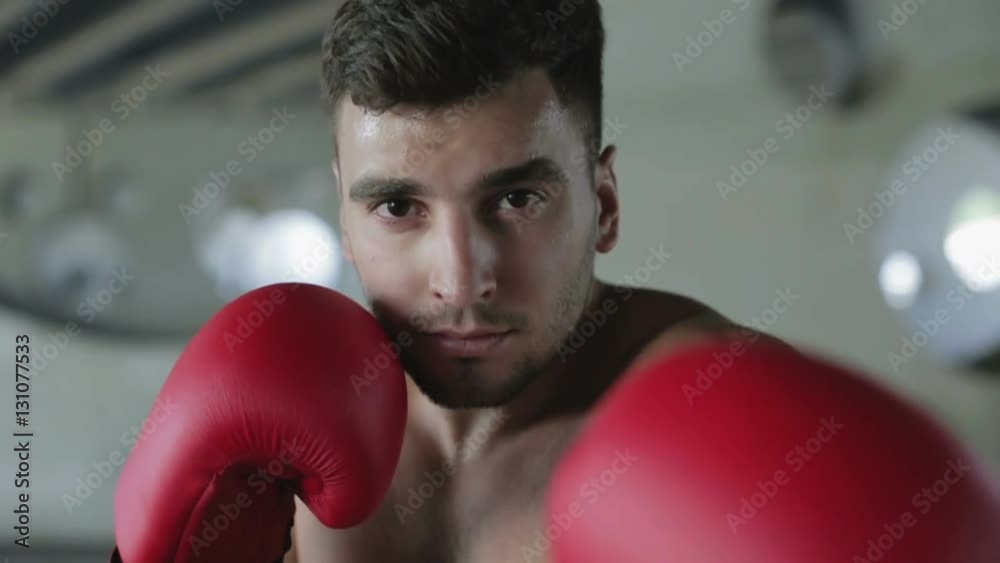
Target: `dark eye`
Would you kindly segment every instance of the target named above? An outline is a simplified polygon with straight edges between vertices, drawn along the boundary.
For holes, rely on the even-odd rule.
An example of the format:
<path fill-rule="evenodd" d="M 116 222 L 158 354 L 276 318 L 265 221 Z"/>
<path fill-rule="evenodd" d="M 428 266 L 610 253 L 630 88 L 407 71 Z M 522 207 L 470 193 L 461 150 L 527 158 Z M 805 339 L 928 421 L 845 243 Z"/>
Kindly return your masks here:
<path fill-rule="evenodd" d="M 390 219 L 395 218 L 402 218 L 406 216 L 413 207 L 413 203 L 405 200 L 389 200 L 379 205 L 377 209 L 384 209 L 388 214 Z M 385 217 L 384 213 L 379 215 Z"/>
<path fill-rule="evenodd" d="M 541 201 L 542 198 L 535 192 L 528 190 L 519 190 L 506 194 L 503 198 L 502 203 L 513 209 L 523 209 L 534 203 Z"/>

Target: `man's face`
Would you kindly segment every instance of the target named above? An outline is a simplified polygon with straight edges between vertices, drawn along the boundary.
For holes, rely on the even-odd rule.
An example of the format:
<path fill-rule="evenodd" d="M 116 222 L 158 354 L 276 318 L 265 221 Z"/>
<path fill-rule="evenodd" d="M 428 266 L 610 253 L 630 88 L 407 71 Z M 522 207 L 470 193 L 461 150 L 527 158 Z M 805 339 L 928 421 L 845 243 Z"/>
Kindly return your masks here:
<path fill-rule="evenodd" d="M 398 108 L 375 117 L 345 100 L 340 110 L 337 130 L 339 155 L 335 168 L 342 197 L 341 216 L 345 255 L 355 265 L 375 315 L 396 342 L 413 342 L 403 348 L 403 366 L 421 390 L 439 405 L 453 408 L 497 406 L 509 401 L 557 357 L 557 346 L 565 340 L 584 310 L 592 284 L 599 207 L 593 186 L 594 171 L 585 154 L 576 119 L 560 105 L 545 73 L 534 72 L 490 90 L 488 80 L 467 103 L 424 114 L 417 108 Z"/>

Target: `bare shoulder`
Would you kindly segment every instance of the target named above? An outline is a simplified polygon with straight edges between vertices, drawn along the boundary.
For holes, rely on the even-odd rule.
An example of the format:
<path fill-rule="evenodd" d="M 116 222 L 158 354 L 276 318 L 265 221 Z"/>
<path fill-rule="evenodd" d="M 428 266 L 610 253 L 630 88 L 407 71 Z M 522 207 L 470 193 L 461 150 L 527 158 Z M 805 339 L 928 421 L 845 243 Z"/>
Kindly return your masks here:
<path fill-rule="evenodd" d="M 644 333 L 649 335 L 628 365 L 631 369 L 656 358 L 710 338 L 739 338 L 754 341 L 765 341 L 787 346 L 776 338 L 735 322 L 707 304 L 683 295 L 667 292 L 637 289 L 632 307 L 640 313 L 641 318 L 638 323 L 646 326 Z"/>

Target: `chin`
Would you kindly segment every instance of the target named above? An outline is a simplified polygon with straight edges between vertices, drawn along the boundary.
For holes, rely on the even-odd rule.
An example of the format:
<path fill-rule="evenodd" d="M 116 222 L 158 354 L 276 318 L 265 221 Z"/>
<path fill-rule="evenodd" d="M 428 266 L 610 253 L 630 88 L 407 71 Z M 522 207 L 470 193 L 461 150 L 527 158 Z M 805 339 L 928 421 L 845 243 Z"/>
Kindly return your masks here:
<path fill-rule="evenodd" d="M 408 361 L 404 360 L 404 367 L 415 384 L 431 401 L 440 406 L 453 409 L 464 408 L 494 408 L 502 406 L 515 399 L 536 377 L 534 370 L 528 370 L 509 363 L 501 365 L 485 360 L 470 360 L 442 359 L 428 362 L 416 361 Z"/>

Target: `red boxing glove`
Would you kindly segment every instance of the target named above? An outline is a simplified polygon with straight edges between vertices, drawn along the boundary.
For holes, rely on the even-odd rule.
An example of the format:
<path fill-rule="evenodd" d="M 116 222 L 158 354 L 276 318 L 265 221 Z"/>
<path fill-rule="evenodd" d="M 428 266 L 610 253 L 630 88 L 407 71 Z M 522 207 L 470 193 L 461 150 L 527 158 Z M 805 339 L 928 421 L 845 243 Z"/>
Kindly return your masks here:
<path fill-rule="evenodd" d="M 333 290 L 306 284 L 278 284 L 252 291 L 224 307 L 194 337 L 173 368 L 148 419 L 157 425 L 141 438 L 128 459 L 115 494 L 116 557 L 125 563 L 269 563 L 280 560 L 289 547 L 295 493 L 328 526 L 339 528 L 354 526 L 373 514 L 388 489 L 400 455 L 406 416 L 406 390 L 403 372 L 394 354 L 375 378 L 365 374 L 364 385 L 357 385 L 367 361 L 386 355 L 389 343 L 377 321 L 361 306 Z"/>
<path fill-rule="evenodd" d="M 990 471 L 919 410 L 856 374 L 772 344 L 718 340 L 654 362 L 631 373 L 603 401 L 555 471 L 546 503 L 551 519 L 546 531 L 558 563 L 806 563 L 995 563 L 1000 553 L 1000 495 Z"/>

